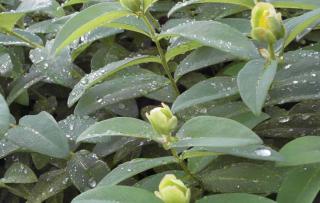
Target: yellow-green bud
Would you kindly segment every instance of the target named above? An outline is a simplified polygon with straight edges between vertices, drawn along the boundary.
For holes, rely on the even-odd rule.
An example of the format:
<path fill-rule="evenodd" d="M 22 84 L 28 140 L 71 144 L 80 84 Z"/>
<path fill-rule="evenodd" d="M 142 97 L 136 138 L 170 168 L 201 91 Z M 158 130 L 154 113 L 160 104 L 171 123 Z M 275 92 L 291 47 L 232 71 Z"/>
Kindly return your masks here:
<path fill-rule="evenodd" d="M 149 121 L 156 132 L 157 132 L 162 135 L 170 135 L 172 131 L 176 128 L 178 122 L 177 118 L 173 115 L 169 107 L 166 105 L 162 103 L 162 107 L 157 107 L 151 110 L 149 115 L 147 112 L 146 115 L 146 116 Z"/>
<path fill-rule="evenodd" d="M 121 5 L 125 8 L 135 13 L 137 13 L 143 11 L 143 1 L 141 0 L 120 0 Z"/>
<path fill-rule="evenodd" d="M 164 176 L 159 185 L 159 191 L 155 191 L 155 195 L 159 198 L 165 203 L 189 203 L 190 201 L 191 194 L 190 189 L 186 187 L 182 181 L 178 179 L 173 175 L 172 174 L 168 174 Z"/>
<path fill-rule="evenodd" d="M 276 40 L 281 39 L 285 34 L 285 29 L 282 21 L 281 14 L 282 13 L 277 13 L 275 9 L 272 4 L 268 3 L 258 2 L 255 6 L 252 11 L 251 19 L 252 33 L 251 31 L 252 38 L 258 41 L 263 42 L 270 43 L 272 44 L 276 42 Z"/>

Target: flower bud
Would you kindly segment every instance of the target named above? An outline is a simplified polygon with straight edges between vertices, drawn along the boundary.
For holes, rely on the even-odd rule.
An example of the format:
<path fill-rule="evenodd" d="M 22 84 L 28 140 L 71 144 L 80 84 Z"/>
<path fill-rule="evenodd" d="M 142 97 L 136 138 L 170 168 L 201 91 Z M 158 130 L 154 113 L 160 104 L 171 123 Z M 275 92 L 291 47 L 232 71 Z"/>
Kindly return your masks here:
<path fill-rule="evenodd" d="M 120 0 L 121 5 L 125 8 L 135 13 L 141 12 L 143 9 L 143 1 L 141 0 Z"/>
<path fill-rule="evenodd" d="M 166 105 L 162 103 L 162 107 L 158 107 L 151 110 L 149 115 L 147 112 L 146 115 L 146 116 L 149 121 L 156 132 L 157 131 L 159 134 L 164 135 L 170 135 L 172 131 L 176 128 L 178 122 L 177 119 L 172 113 L 169 107 Z"/>
<path fill-rule="evenodd" d="M 173 175 L 172 174 L 168 174 L 164 176 L 159 185 L 159 191 L 155 191 L 155 195 L 159 198 L 165 203 L 189 203 L 190 201 L 191 194 L 190 189 L 186 187 L 182 181 L 178 179 Z"/>
<path fill-rule="evenodd" d="M 255 6 L 252 11 L 251 22 L 252 30 L 251 34 L 253 39 L 262 42 L 270 43 L 274 44 L 277 40 L 282 38 L 285 34 L 285 29 L 282 21 L 281 14 L 282 13 L 277 13 L 275 9 L 272 4 L 268 3 L 258 2 Z"/>

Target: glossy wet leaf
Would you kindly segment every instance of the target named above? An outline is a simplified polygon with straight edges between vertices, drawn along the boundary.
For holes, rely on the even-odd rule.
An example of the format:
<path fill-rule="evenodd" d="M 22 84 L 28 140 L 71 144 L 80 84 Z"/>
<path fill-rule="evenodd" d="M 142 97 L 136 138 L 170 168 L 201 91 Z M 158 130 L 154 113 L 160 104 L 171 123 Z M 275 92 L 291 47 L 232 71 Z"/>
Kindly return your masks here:
<path fill-rule="evenodd" d="M 110 170 L 106 163 L 99 159 L 96 154 L 90 152 L 85 150 L 81 150 L 74 155 L 70 161 L 68 161 L 66 169 L 69 175 L 70 179 L 74 185 L 79 191 L 83 192 L 90 189 L 94 188 L 97 184 L 109 171 Z"/>
<path fill-rule="evenodd" d="M 150 124 L 144 121 L 138 119 L 126 117 L 115 117 L 117 118 L 106 119 L 108 120 L 101 121 L 91 126 L 86 130 L 78 137 L 77 142 L 105 142 L 103 141 L 111 139 L 111 136 L 122 136 L 142 138 L 155 140 L 159 139 L 159 135 L 154 131 Z M 122 125 L 125 123 L 127 125 Z"/>
<path fill-rule="evenodd" d="M 284 158 L 284 162 L 278 163 L 282 166 L 287 166 L 300 165 L 316 163 L 320 162 L 319 155 L 320 151 L 319 150 L 320 137 L 314 136 L 306 136 L 304 137 L 298 138 L 288 143 L 284 146 L 281 148 L 280 153 Z"/>
<path fill-rule="evenodd" d="M 17 151 L 21 148 L 15 144 L 14 144 L 10 141 L 4 138 L 3 137 L 0 141 L 0 158 L 3 158 L 7 156 L 12 153 L 16 152 Z"/>
<path fill-rule="evenodd" d="M 19 146 L 29 150 L 50 156 L 58 158 L 65 158 L 69 153 L 69 148 L 66 137 L 64 136 L 62 131 L 54 119 L 51 115 L 45 112 L 42 112 L 36 115 L 29 115 L 24 117 L 20 119 L 18 126 L 9 130 L 6 136 L 10 141 Z"/>
<path fill-rule="evenodd" d="M 73 41 L 81 37 L 86 33 L 91 31 L 101 26 L 107 22 L 131 14 L 122 8 L 119 3 L 115 2 L 105 2 L 107 3 L 102 3 L 94 5 L 84 10 L 77 14 L 68 21 L 62 28 L 56 37 L 55 42 L 52 48 L 52 53 L 60 52 L 63 48 L 70 44 Z"/>
<path fill-rule="evenodd" d="M 223 168 L 215 170 L 211 170 L 201 173 L 201 179 L 204 184 L 206 189 L 213 192 L 233 192 L 256 193 L 268 193 L 277 192 L 280 186 L 282 179 L 283 174 L 275 168 L 264 165 L 261 165 L 249 163 L 238 163 L 234 164 L 228 165 Z"/>
<path fill-rule="evenodd" d="M 70 186 L 71 186 L 71 183 L 67 173 L 65 169 L 58 169 L 60 170 L 55 170 L 45 173 L 40 176 L 38 181 L 34 187 L 32 189 L 27 201 L 29 203 L 39 203 L 59 193 L 64 190 Z"/>
<path fill-rule="evenodd" d="M 108 78 L 108 77 L 125 68 L 128 67 L 143 63 L 155 62 L 159 63 L 160 61 L 161 60 L 157 57 L 153 56 L 138 56 L 136 57 L 124 59 L 123 60 L 111 63 L 102 68 L 87 75 L 82 78 L 79 83 L 77 83 L 70 94 L 69 98 L 68 99 L 68 105 L 71 106 L 78 100 L 80 99 L 82 95 L 86 92 L 86 90 L 95 85 L 103 81 Z"/>
<path fill-rule="evenodd" d="M 26 74 L 14 81 L 11 85 L 11 89 L 9 95 L 7 96 L 7 100 L 8 104 L 11 104 L 13 102 L 30 87 L 35 84 L 44 79 L 45 77 L 44 75 L 38 72 L 32 72 L 27 74 Z"/>
<path fill-rule="evenodd" d="M 315 9 L 320 7 L 320 3 L 316 1 L 310 0 L 270 0 L 271 3 L 275 6 L 281 8 L 288 8 L 305 9 L 311 9 L 309 10 Z"/>
<path fill-rule="evenodd" d="M 85 130 L 96 122 L 96 120 L 88 116 L 82 116 L 84 117 L 79 116 L 71 115 L 66 118 L 65 119 L 58 122 L 59 127 L 61 128 L 64 133 L 65 137 L 68 139 L 70 148 L 75 148 L 79 145 L 76 144 L 76 141 L 79 135 Z"/>
<path fill-rule="evenodd" d="M 92 113 L 109 105 L 114 104 L 129 99 L 137 98 L 143 96 L 148 95 L 148 93 L 153 92 L 162 88 L 166 86 L 170 83 L 169 80 L 164 77 L 142 69 L 136 69 L 138 70 L 131 73 L 125 74 L 119 77 L 116 77 L 110 80 L 108 80 L 89 89 L 80 99 L 75 109 L 75 114 L 80 115 L 86 115 Z"/>
<path fill-rule="evenodd" d="M 35 34 L 21 29 L 14 29 L 12 32 L 19 35 L 24 38 L 26 39 L 26 40 L 23 40 L 16 36 L 15 36 L 12 34 L 9 35 L 0 33 L 0 44 L 8 46 L 10 45 L 13 46 L 24 46 L 28 47 L 35 48 L 34 46 L 36 45 L 40 47 L 41 46 L 43 45 L 43 42 L 41 38 Z M 31 41 L 34 45 L 30 44 Z M 30 42 L 28 42 L 26 41 L 27 39 Z"/>
<path fill-rule="evenodd" d="M 9 108 L 4 97 L 0 94 L 0 116 L 1 120 L 0 121 L 0 136 L 1 136 L 6 132 L 9 127 L 10 121 L 10 113 Z"/>
<path fill-rule="evenodd" d="M 6 171 L 3 177 L 3 178 L 0 179 L 0 182 L 5 183 L 32 183 L 37 182 L 37 177 L 33 171 L 26 165 L 21 163 L 13 163 Z"/>
<path fill-rule="evenodd" d="M 244 102 L 251 110 L 254 114 L 259 115 L 264 104 L 270 87 L 276 74 L 277 68 L 277 62 L 273 61 L 266 65 L 264 60 L 253 60 L 248 62 L 239 73 L 237 78 L 237 82 L 239 90 L 241 97 Z"/>
<path fill-rule="evenodd" d="M 319 166 L 318 165 L 314 166 L 308 167 L 303 167 L 297 168 L 289 173 L 286 177 L 280 188 L 277 198 L 277 203 L 302 203 L 300 202 L 308 203 L 312 203 L 316 197 L 319 191 L 320 187 L 320 173 Z"/>
<path fill-rule="evenodd" d="M 164 165 L 175 163 L 177 162 L 175 158 L 170 156 L 170 157 L 149 158 L 149 159 L 144 158 L 134 159 L 128 162 L 119 165 L 114 169 L 99 182 L 98 187 L 105 186 L 109 186 L 116 185 L 129 178 L 142 172 L 159 166 Z"/>
<path fill-rule="evenodd" d="M 226 24 L 221 23 L 216 21 L 192 21 L 194 22 L 184 23 L 177 26 L 169 29 L 161 33 L 160 37 L 171 36 L 180 36 L 186 38 L 190 40 L 194 40 L 206 46 L 212 47 L 220 50 L 242 59 L 250 59 L 258 57 L 258 53 L 256 48 L 252 42 L 241 33 L 237 30 Z"/>
<path fill-rule="evenodd" d="M 115 203 L 113 202 L 122 203 L 148 203 L 150 202 L 155 203 L 159 203 L 163 202 L 152 193 L 148 191 L 143 189 L 126 186 L 102 186 L 104 187 L 99 187 L 93 190 L 88 191 L 84 193 L 83 193 L 74 199 L 73 198 L 72 203 L 88 203 L 92 202 L 109 203 Z"/>
<path fill-rule="evenodd" d="M 238 90 L 236 86 L 236 82 L 235 78 L 227 77 L 217 77 L 205 80 L 198 83 L 188 90 L 183 93 L 177 98 L 173 104 L 172 109 L 173 112 L 178 112 L 184 109 L 192 106 L 210 101 L 215 100 L 221 99 L 226 97 L 238 94 Z"/>
<path fill-rule="evenodd" d="M 206 3 L 227 3 L 239 5 L 249 8 L 252 8 L 254 5 L 254 1 L 252 0 L 216 0 L 189 0 L 187 1 L 179 2 L 172 8 L 171 9 L 168 14 L 169 16 L 176 12 L 177 11 L 187 6 L 189 6 L 193 4 Z"/>
<path fill-rule="evenodd" d="M 178 66 L 175 72 L 175 79 L 179 79 L 182 76 L 192 71 L 193 71 L 209 66 L 214 65 L 232 60 L 236 57 L 219 50 L 207 47 L 203 47 L 194 51 L 182 60 Z"/>
<path fill-rule="evenodd" d="M 172 145 L 175 147 L 187 147 L 196 146 L 219 147 L 233 147 L 250 145 L 255 144 L 261 144 L 262 140 L 252 131 L 248 128 L 237 122 L 229 119 L 211 116 L 199 116 L 188 121 L 183 125 L 177 133 L 177 135 L 180 139 Z"/>
<path fill-rule="evenodd" d="M 218 203 L 224 203 L 228 202 L 237 203 L 276 203 L 276 202 L 270 199 L 256 195 L 248 194 L 233 193 L 235 194 L 222 194 L 206 196 L 195 202 L 198 203 L 213 203 L 211 202 Z"/>
<path fill-rule="evenodd" d="M 320 17 L 320 8 L 309 12 L 307 12 L 300 16 L 289 19 L 285 24 L 286 29 L 287 31 L 287 35 L 284 43 L 286 47 L 289 43 L 295 39 L 295 37 L 306 29 L 309 29 L 309 27 L 316 23 Z M 318 3 L 318 7 L 320 7 L 320 3 Z M 303 2 L 297 2 L 297 4 L 301 3 Z"/>

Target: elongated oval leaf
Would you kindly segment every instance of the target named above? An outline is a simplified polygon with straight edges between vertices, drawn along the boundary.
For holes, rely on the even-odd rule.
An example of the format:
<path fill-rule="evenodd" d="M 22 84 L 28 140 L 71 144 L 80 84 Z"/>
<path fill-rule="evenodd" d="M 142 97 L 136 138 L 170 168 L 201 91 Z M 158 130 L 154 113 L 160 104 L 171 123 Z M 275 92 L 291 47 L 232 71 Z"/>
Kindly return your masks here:
<path fill-rule="evenodd" d="M 270 0 L 269 2 L 273 4 L 275 7 L 282 8 L 286 8 L 303 9 L 311 9 L 309 10 L 315 9 L 320 7 L 320 2 L 312 0 Z"/>
<path fill-rule="evenodd" d="M 178 112 L 186 108 L 199 104 L 233 95 L 238 94 L 238 89 L 236 86 L 236 82 L 235 78 L 227 77 L 215 77 L 198 83 L 188 90 L 179 96 L 175 101 L 172 107 L 172 112 Z"/>
<path fill-rule="evenodd" d="M 165 31 L 160 34 L 160 38 L 168 36 L 181 36 L 190 40 L 194 40 L 206 46 L 212 47 L 223 51 L 232 55 L 243 59 L 247 59 L 258 58 L 259 56 L 257 49 L 251 41 L 247 38 L 240 32 L 234 28 L 226 24 L 214 21 L 192 21 L 194 22 L 184 23 L 177 26 L 169 29 Z"/>
<path fill-rule="evenodd" d="M 67 22 L 60 31 L 57 36 L 54 44 L 52 48 L 52 52 L 54 53 L 58 52 L 68 45 L 73 41 L 81 37 L 86 33 L 95 29 L 96 28 L 101 26 L 106 23 L 118 18 L 128 15 L 131 15 L 129 11 L 123 9 L 119 3 L 115 2 L 105 2 L 107 3 L 102 3 L 94 5 L 82 11 L 73 17 L 69 20 Z"/>
<path fill-rule="evenodd" d="M 95 202 L 104 203 L 149 203 L 151 202 L 154 203 L 161 203 L 163 202 L 152 193 L 146 190 L 138 188 L 126 186 L 104 186 L 85 192 L 78 196 L 72 200 L 72 203 L 91 203 Z"/>
<path fill-rule="evenodd" d="M 268 91 L 275 76 L 277 69 L 277 62 L 273 61 L 269 64 L 265 64 L 265 60 L 252 60 L 246 64 L 242 70 L 238 73 L 237 83 L 239 88 L 240 94 L 244 102 L 251 110 L 254 114 L 259 115 L 267 97 Z"/>
<path fill-rule="evenodd" d="M 144 121 L 138 119 L 126 117 L 119 117 L 117 118 L 113 118 L 99 122 L 91 126 L 86 130 L 78 137 L 77 142 L 103 142 L 104 139 L 109 140 L 111 136 L 120 136 L 135 137 L 149 139 L 157 140 L 160 136 L 152 129 L 151 125 Z"/>
<path fill-rule="evenodd" d="M 198 203 L 230 203 L 228 202 L 237 203 L 277 203 L 274 201 L 261 196 L 249 194 L 235 193 L 231 194 L 223 194 L 207 196 L 195 202 Z"/>
<path fill-rule="evenodd" d="M 306 13 L 300 16 L 289 19 L 285 24 L 287 35 L 285 39 L 284 45 L 286 46 L 289 45 L 290 42 L 295 39 L 295 37 L 306 29 L 308 28 L 318 21 L 320 17 L 320 8 L 318 9 L 314 10 Z M 319 2 L 319 7 L 320 7 L 320 3 Z"/>
<path fill-rule="evenodd" d="M 101 82 L 111 75 L 127 67 L 128 67 L 143 63 L 155 62 L 160 63 L 160 59 L 158 57 L 152 56 L 136 56 L 138 57 L 129 58 L 119 61 L 111 63 L 100 69 L 87 75 L 81 79 L 79 83 L 75 86 L 70 95 L 68 99 L 68 105 L 71 106 L 84 94 L 87 89 L 95 85 L 96 84 Z"/>
<path fill-rule="evenodd" d="M 125 163 L 121 164 L 114 169 L 106 176 L 99 182 L 98 187 L 103 186 L 110 186 L 115 185 L 135 175 L 152 168 L 177 162 L 176 158 L 169 156 L 171 157 L 164 157 L 156 158 L 144 159 L 146 158 L 135 159 Z"/>
<path fill-rule="evenodd" d="M 7 170 L 5 173 L 3 178 L 1 180 L 0 178 L 0 182 L 5 183 L 32 183 L 37 182 L 37 177 L 34 173 L 27 165 L 20 163 L 13 163 Z"/>
<path fill-rule="evenodd" d="M 312 203 L 317 195 L 320 189 L 320 172 L 319 165 L 311 167 L 304 167 L 298 168 L 290 172 L 282 184 L 278 193 L 277 200 L 278 203 Z"/>
<path fill-rule="evenodd" d="M 304 137 L 298 138 L 288 143 L 280 150 L 280 154 L 284 156 L 284 162 L 280 163 L 280 165 L 285 166 L 302 165 L 306 164 L 319 163 L 320 161 L 320 137 L 316 136 L 308 136 Z"/>
<path fill-rule="evenodd" d="M 252 131 L 248 128 L 237 122 L 230 119 L 223 118 L 211 116 L 200 116 L 190 120 L 185 123 L 177 133 L 177 135 L 180 139 L 175 143 L 174 142 L 173 147 L 187 147 L 196 146 L 219 147 L 233 147 L 250 145 L 257 144 L 262 144 L 262 140 Z"/>
<path fill-rule="evenodd" d="M 1 136 L 6 132 L 9 127 L 10 121 L 10 112 L 7 104 L 6 101 L 2 95 L 0 94 L 0 125 L 0 136 Z"/>
<path fill-rule="evenodd" d="M 64 158 L 69 155 L 69 148 L 67 140 L 63 133 L 54 119 L 51 115 L 45 112 L 38 113 L 40 114 L 26 116 L 20 119 L 19 126 L 12 128 L 7 132 L 6 137 L 15 144 L 23 148 L 36 152 L 50 156 L 58 158 Z"/>
<path fill-rule="evenodd" d="M 0 29 L 4 29 L 6 31 L 12 31 L 12 30 L 17 22 L 26 14 L 22 12 L 3 12 L 1 13 L 0 14 Z"/>
<path fill-rule="evenodd" d="M 172 15 L 172 14 L 181 9 L 185 7 L 193 4 L 204 3 L 219 3 L 234 4 L 242 6 L 249 8 L 252 8 L 255 4 L 253 0 L 189 0 L 187 1 L 179 2 L 173 7 L 171 9 L 168 14 L 168 16 Z"/>

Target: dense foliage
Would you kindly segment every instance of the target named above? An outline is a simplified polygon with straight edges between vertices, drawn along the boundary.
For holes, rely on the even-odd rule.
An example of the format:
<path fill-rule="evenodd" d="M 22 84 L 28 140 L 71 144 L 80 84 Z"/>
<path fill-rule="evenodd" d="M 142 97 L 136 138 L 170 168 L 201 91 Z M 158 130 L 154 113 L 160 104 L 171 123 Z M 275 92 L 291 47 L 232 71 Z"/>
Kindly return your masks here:
<path fill-rule="evenodd" d="M 0 202 L 59 203 L 65 202 L 82 203 L 90 202 L 109 203 L 190 203 L 308 203 L 317 202 L 317 195 L 320 189 L 320 113 L 320 0 L 270 0 L 263 2 L 251 0 L 191 0 L 180 2 L 173 0 L 0 0 Z"/>

